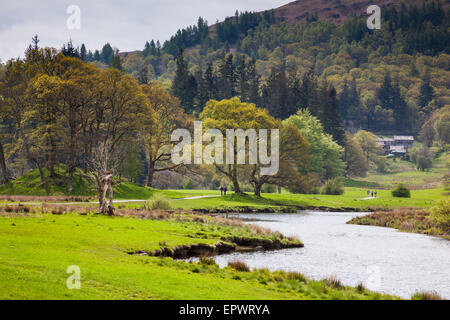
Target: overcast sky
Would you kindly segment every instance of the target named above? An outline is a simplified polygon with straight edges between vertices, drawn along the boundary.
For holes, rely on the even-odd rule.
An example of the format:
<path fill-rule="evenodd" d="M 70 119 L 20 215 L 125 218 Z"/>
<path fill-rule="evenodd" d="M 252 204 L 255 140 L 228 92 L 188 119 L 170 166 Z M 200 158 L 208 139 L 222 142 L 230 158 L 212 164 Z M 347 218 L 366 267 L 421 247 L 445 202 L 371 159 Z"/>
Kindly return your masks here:
<path fill-rule="evenodd" d="M 22 56 L 33 35 L 38 34 L 41 41 L 40 46 L 51 46 L 60 49 L 63 43 L 71 39 L 77 46 L 83 43 L 91 50 L 100 49 L 106 42 L 110 42 L 112 46 L 124 51 L 142 50 L 146 41 L 152 39 L 165 41 L 179 29 L 196 23 L 198 17 L 202 16 L 211 24 L 228 16 L 233 15 L 236 9 L 240 11 L 259 11 L 278 7 L 289 2 L 289 0 L 139 0 L 45 0 L 38 1 L 1 0 L 0 11 L 0 59 L 4 62 L 9 59 Z M 66 22 L 72 14 L 66 13 L 70 5 L 77 5 L 80 10 L 80 29 L 69 29 Z M 75 21 L 71 20 L 73 26 Z"/>

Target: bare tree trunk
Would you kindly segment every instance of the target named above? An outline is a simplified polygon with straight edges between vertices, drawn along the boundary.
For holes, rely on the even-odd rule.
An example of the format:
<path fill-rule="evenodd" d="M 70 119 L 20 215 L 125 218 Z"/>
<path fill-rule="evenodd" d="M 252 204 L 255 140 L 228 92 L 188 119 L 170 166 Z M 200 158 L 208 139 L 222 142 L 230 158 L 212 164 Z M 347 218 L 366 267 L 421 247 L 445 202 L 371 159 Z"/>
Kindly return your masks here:
<path fill-rule="evenodd" d="M 73 190 L 73 170 L 74 172 L 73 168 L 69 168 L 69 174 L 67 184 L 67 190 L 70 194 Z"/>
<path fill-rule="evenodd" d="M 0 181 L 2 185 L 6 183 L 9 182 L 9 178 L 7 170 L 3 147 L 1 141 L 0 143 L 0 165 L 1 174 L 2 176 Z"/>
<path fill-rule="evenodd" d="M 152 187 L 152 185 L 154 174 L 154 163 L 150 160 L 148 168 L 148 172 L 146 182 L 146 186 L 151 187 Z"/>
<path fill-rule="evenodd" d="M 114 215 L 115 210 L 113 204 L 113 195 L 112 180 L 111 182 L 112 176 L 109 180 L 108 178 L 107 186 L 109 195 L 109 202 L 107 208 L 107 215 L 112 216 Z"/>
<path fill-rule="evenodd" d="M 254 186 L 254 190 L 255 196 L 256 196 L 260 197 L 261 195 L 262 184 L 258 182 L 259 183 L 255 183 Z"/>
<path fill-rule="evenodd" d="M 234 187 L 234 191 L 236 194 L 240 194 L 242 193 L 240 187 L 237 177 L 233 176 L 232 178 L 232 182 Z"/>
<path fill-rule="evenodd" d="M 113 206 L 113 199 L 112 178 L 112 174 L 108 174 L 104 177 L 97 177 L 97 184 L 99 200 L 99 210 L 101 214 L 105 214 L 113 217 L 115 210 Z M 107 201 L 106 196 L 109 192 L 109 201 Z"/>
<path fill-rule="evenodd" d="M 46 185 L 45 175 L 42 167 L 39 163 L 40 162 L 35 159 L 34 161 L 39 171 L 40 175 L 41 182 L 45 187 Z"/>

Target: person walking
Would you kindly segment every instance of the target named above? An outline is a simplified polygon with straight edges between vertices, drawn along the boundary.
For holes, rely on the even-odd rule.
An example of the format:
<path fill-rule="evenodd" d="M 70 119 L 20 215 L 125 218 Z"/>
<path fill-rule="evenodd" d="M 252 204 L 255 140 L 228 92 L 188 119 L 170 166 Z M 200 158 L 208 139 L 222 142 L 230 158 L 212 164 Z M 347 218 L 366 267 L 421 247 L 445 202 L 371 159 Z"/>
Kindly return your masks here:
<path fill-rule="evenodd" d="M 375 198 L 377 198 L 377 191 L 375 191 Z"/>
<path fill-rule="evenodd" d="M 370 197 L 370 190 L 367 190 L 367 197 Z"/>
<path fill-rule="evenodd" d="M 374 192 L 372 190 L 371 192 L 371 196 L 373 199 L 374 195 Z"/>
<path fill-rule="evenodd" d="M 223 197 L 224 189 L 221 185 L 220 189 L 221 193 L 221 197 L 222 195 Z"/>
<path fill-rule="evenodd" d="M 227 187 L 224 187 L 224 195 L 226 195 L 227 191 Z"/>

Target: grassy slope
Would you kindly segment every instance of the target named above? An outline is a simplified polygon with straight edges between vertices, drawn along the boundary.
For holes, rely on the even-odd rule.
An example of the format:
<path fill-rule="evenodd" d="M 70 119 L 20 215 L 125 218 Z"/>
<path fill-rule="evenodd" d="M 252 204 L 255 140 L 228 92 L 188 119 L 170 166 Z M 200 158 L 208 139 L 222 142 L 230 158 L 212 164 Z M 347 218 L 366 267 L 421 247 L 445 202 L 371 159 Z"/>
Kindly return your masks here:
<path fill-rule="evenodd" d="M 149 257 L 133 256 L 124 253 L 130 249 L 152 249 L 160 247 L 162 241 L 169 245 L 217 242 L 219 236 L 241 232 L 229 227 L 220 227 L 216 225 L 169 221 L 142 220 L 131 218 L 68 215 L 58 216 L 44 214 L 39 216 L 23 217 L 0 216 L 0 299 L 368 299 L 380 299 L 389 297 L 364 291 L 362 295 L 356 289 L 346 288 L 339 290 L 329 286 L 323 281 L 312 281 L 304 282 L 289 278 L 283 273 L 271 273 L 267 271 L 238 272 L 229 268 L 221 269 L 216 266 Z M 81 269 L 81 290 L 67 290 L 66 285 L 67 275 L 66 270 L 69 265 L 78 265 Z"/>
<path fill-rule="evenodd" d="M 439 186 L 442 182 L 442 178 L 448 171 L 448 165 L 450 162 L 450 153 L 447 152 L 442 154 L 442 155 L 433 161 L 433 167 L 428 171 L 424 172 L 417 170 L 413 163 L 402 160 L 395 160 L 391 159 L 387 160 L 387 173 L 380 174 L 376 172 L 375 168 L 371 168 L 367 177 L 354 179 L 353 182 L 357 182 L 370 185 L 377 187 L 389 189 L 393 188 L 397 183 L 404 183 L 415 189 L 430 189 Z"/>
<path fill-rule="evenodd" d="M 26 195 L 45 196 L 49 195 L 54 196 L 64 196 L 68 195 L 75 196 L 95 196 L 95 189 L 92 183 L 77 170 L 74 175 L 73 186 L 73 192 L 69 194 L 66 189 L 66 182 L 64 178 L 67 174 L 63 166 L 54 169 L 59 177 L 55 178 L 50 178 L 49 170 L 45 170 L 45 175 L 48 182 L 48 187 L 47 189 L 42 185 L 39 173 L 37 169 L 29 172 L 15 180 L 0 186 L 0 195 Z M 114 194 L 116 199 L 148 199 L 153 196 L 156 190 L 149 188 L 140 186 L 125 180 L 121 184 L 116 185 Z M 165 196 L 169 198 L 178 198 L 182 196 L 176 192 L 165 192 Z"/>
<path fill-rule="evenodd" d="M 367 197 L 367 189 L 351 188 L 346 188 L 345 194 L 340 196 L 330 195 L 322 195 L 290 194 L 286 193 L 280 194 L 263 194 L 263 198 L 257 198 L 253 196 L 245 196 L 229 195 L 218 198 L 208 198 L 189 200 L 183 200 L 171 201 L 171 205 L 175 208 L 190 209 L 213 208 L 246 207 L 259 208 L 280 205 L 291 205 L 299 207 L 324 207 L 337 209 L 344 208 L 356 208 L 360 210 L 386 209 L 390 209 L 402 207 L 413 207 L 428 208 L 434 205 L 435 202 L 443 197 L 444 190 L 442 188 L 438 189 L 422 190 L 413 190 L 411 198 L 393 198 L 389 190 L 378 190 L 378 199 L 362 200 Z M 192 191 L 187 190 L 179 190 L 178 193 L 192 193 Z M 219 193 L 208 191 L 204 194 Z M 200 190 L 198 193 L 203 194 Z"/>

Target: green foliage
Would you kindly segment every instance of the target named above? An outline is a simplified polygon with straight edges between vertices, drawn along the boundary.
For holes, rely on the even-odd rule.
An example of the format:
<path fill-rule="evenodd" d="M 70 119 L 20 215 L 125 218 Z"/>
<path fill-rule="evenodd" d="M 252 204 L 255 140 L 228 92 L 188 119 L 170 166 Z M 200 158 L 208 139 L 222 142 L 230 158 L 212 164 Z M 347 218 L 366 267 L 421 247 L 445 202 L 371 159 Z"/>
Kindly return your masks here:
<path fill-rule="evenodd" d="M 406 185 L 402 184 L 398 184 L 394 190 L 392 190 L 392 195 L 393 197 L 404 198 L 409 198 L 411 197 L 411 193 L 409 189 Z"/>
<path fill-rule="evenodd" d="M 419 156 L 417 159 L 417 169 L 419 169 L 421 171 L 425 171 L 431 168 L 433 164 L 432 161 L 432 159 L 422 156 Z"/>
<path fill-rule="evenodd" d="M 344 184 L 341 178 L 337 177 L 327 180 L 322 188 L 322 194 L 331 195 L 343 195 L 345 191 L 344 186 Z"/>
<path fill-rule="evenodd" d="M 433 220 L 441 226 L 444 230 L 450 228 L 450 200 L 448 199 L 444 199 L 439 201 L 438 201 L 435 206 L 431 209 L 431 216 Z"/>
<path fill-rule="evenodd" d="M 296 114 L 283 122 L 286 123 L 291 123 L 295 125 L 310 144 L 309 152 L 311 165 L 309 170 L 326 178 L 331 178 L 341 176 L 344 172 L 344 167 L 345 165 L 341 157 L 344 150 L 332 139 L 331 135 L 325 133 L 322 125 L 319 120 L 315 117 L 307 110 L 304 111 L 300 110 Z"/>
<path fill-rule="evenodd" d="M 365 177 L 368 170 L 368 166 L 366 158 L 364 154 L 363 150 L 357 140 L 353 138 L 350 134 L 347 133 L 346 136 L 344 159 L 347 165 L 347 175 L 355 177 Z"/>
<path fill-rule="evenodd" d="M 161 194 L 159 193 L 155 193 L 149 201 L 149 205 L 148 205 L 151 210 L 171 210 L 171 205 L 168 199 Z"/>
<path fill-rule="evenodd" d="M 183 188 L 189 190 L 195 189 L 194 188 L 194 184 L 192 180 L 190 179 L 189 179 L 184 183 Z"/>

